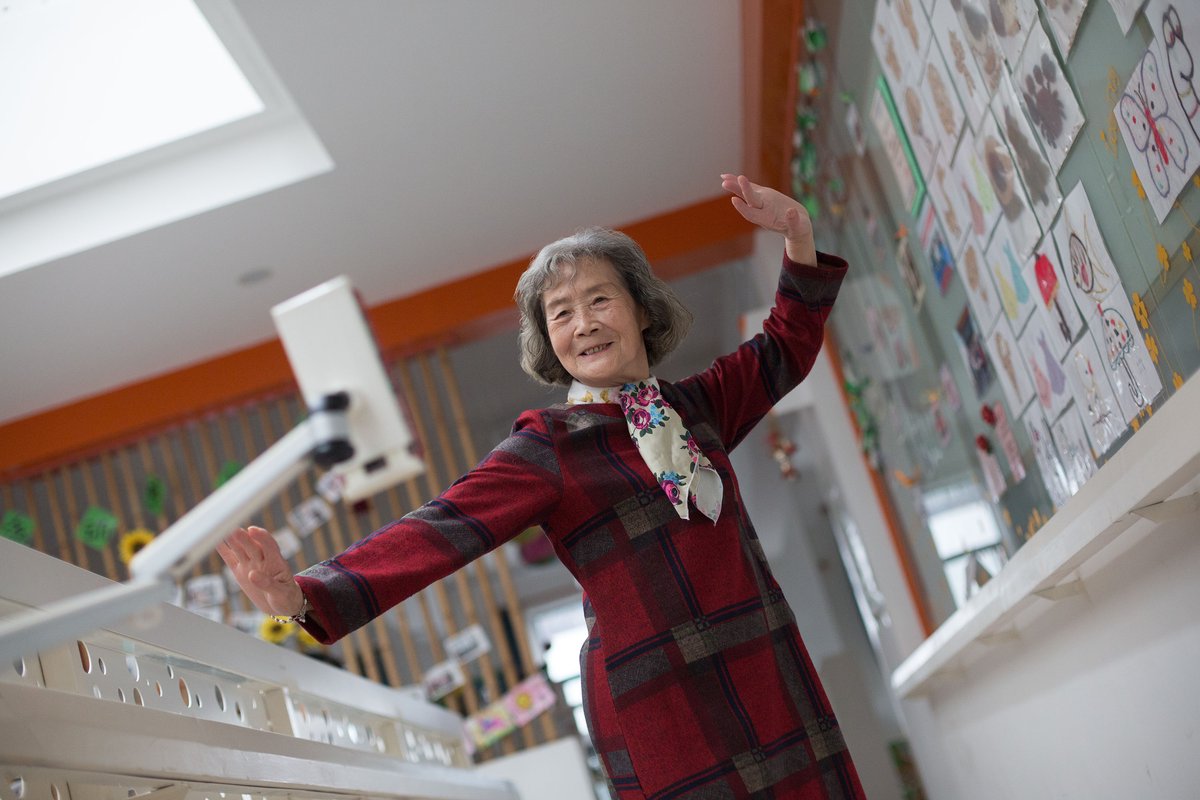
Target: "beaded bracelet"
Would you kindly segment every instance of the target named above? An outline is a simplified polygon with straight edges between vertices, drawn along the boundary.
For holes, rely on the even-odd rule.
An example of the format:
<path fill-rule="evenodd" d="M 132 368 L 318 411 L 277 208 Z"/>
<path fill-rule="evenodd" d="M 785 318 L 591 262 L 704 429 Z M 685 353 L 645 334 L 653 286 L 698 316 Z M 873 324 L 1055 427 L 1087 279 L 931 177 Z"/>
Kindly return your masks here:
<path fill-rule="evenodd" d="M 286 616 L 272 615 L 277 622 L 284 623 L 288 622 L 295 623 L 306 623 L 306 613 L 312 609 L 307 596 L 302 595 L 303 599 L 301 610 L 297 614 Z"/>

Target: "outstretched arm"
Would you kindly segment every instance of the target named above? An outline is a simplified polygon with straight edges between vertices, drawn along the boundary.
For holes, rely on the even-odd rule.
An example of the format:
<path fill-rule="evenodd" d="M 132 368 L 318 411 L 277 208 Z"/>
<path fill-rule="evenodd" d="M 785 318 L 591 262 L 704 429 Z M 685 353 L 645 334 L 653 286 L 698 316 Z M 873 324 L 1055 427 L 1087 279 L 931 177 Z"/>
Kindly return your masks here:
<path fill-rule="evenodd" d="M 263 613 L 278 616 L 291 616 L 301 613 L 304 603 L 303 595 L 274 537 L 262 527 L 241 528 L 217 546 L 217 551 L 250 601 Z"/>
<path fill-rule="evenodd" d="M 776 190 L 755 184 L 743 175 L 722 174 L 722 187 L 732 195 L 731 200 L 734 207 L 745 219 L 765 229 L 783 234 L 785 238 L 785 252 L 792 261 L 802 265 L 817 266 L 817 258 L 811 222 L 806 209 L 796 200 Z"/>

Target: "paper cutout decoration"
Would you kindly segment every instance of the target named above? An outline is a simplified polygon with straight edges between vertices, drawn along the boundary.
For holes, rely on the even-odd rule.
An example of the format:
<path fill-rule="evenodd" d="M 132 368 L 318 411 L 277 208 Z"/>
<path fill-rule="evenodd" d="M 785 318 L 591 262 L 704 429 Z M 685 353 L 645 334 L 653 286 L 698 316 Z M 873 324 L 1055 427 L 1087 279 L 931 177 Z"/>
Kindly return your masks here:
<path fill-rule="evenodd" d="M 990 93 L 979 71 L 973 54 L 962 31 L 957 14 L 948 0 L 939 0 L 930 18 L 934 38 L 944 57 L 949 75 L 953 76 L 953 82 L 964 107 L 966 123 L 973 128 L 986 110 Z"/>
<path fill-rule="evenodd" d="M 139 552 L 155 538 L 154 533 L 144 528 L 138 528 L 122 535 L 118 541 L 118 550 L 121 562 L 128 565 Z"/>
<path fill-rule="evenodd" d="M 143 506 L 149 515 L 156 516 L 163 514 L 167 492 L 165 483 L 158 476 L 151 475 L 146 477 L 142 496 Z"/>
<path fill-rule="evenodd" d="M 1002 317 L 999 322 L 987 337 L 986 342 L 987 351 L 996 372 L 1000 379 L 1000 384 L 1009 405 L 1018 415 L 1033 396 L 1032 382 L 1023 360 L 1011 327 L 1006 319 Z"/>
<path fill-rule="evenodd" d="M 1067 57 L 1073 45 L 1078 27 L 1089 0 L 1043 0 L 1042 2 L 1051 31 L 1063 56 Z"/>
<path fill-rule="evenodd" d="M 225 462 L 220 469 L 215 479 L 214 484 L 216 488 L 220 488 L 239 472 L 242 468 L 242 465 L 235 461 L 231 460 Z"/>
<path fill-rule="evenodd" d="M 1045 33 L 1039 25 L 1032 32 L 1023 55 L 1014 72 L 1014 80 L 1022 105 L 1032 124 L 1032 128 L 1056 176 L 1059 172 L 1085 121 L 1081 108 Z M 1083 0 L 1065 0 L 1080 6 Z"/>
<path fill-rule="evenodd" d="M 221 605 L 227 598 L 226 584 L 222 576 L 217 574 L 204 574 L 186 580 L 184 584 L 186 609 L 194 611 L 198 608 L 205 608 Z"/>
<path fill-rule="evenodd" d="M 1026 197 L 1015 162 L 995 119 L 988 118 L 977 140 L 978 157 L 989 179 L 1002 213 L 1002 219 L 1010 233 L 1020 259 L 1028 255 L 1041 236 L 1041 230 Z"/>
<path fill-rule="evenodd" d="M 1176 99 L 1188 122 L 1194 136 L 1200 140 L 1200 79 L 1195 70 L 1195 59 L 1200 56 L 1200 11 L 1193 2 L 1189 3 L 1184 0 L 1152 0 L 1146 11 L 1146 16 L 1159 40 L 1165 59 L 1165 68 L 1172 78 L 1168 92 L 1173 91 Z"/>
<path fill-rule="evenodd" d="M 1034 405 L 1022 419 L 1029 438 L 1035 462 L 1038 468 L 1042 482 L 1056 510 L 1062 508 L 1079 487 L 1072 487 L 1068 480 L 1066 470 L 1052 440 L 1049 429 L 1040 411 Z"/>
<path fill-rule="evenodd" d="M 1035 314 L 1029 321 L 1018 341 L 1027 369 L 1032 378 L 1037 403 L 1045 417 L 1052 420 L 1058 417 L 1072 398 L 1068 377 L 1052 347 L 1052 337 L 1041 315 Z"/>
<path fill-rule="evenodd" d="M 1002 450 L 1007 460 L 1014 483 L 1020 483 L 1027 475 L 1013 431 L 1003 404 L 996 404 L 993 408 L 995 419 L 995 431 Z"/>
<path fill-rule="evenodd" d="M 1080 181 L 1065 198 L 1062 213 L 1054 230 L 1054 237 L 1068 281 L 1067 286 L 1081 312 L 1085 314 L 1120 284 L 1117 272 L 1097 227 L 1089 198 Z"/>
<path fill-rule="evenodd" d="M 1180 97 L 1174 87 L 1175 80 L 1168 70 L 1172 68 L 1160 42 L 1152 42 L 1136 67 L 1114 111 L 1125 143 L 1158 222 L 1162 223 L 1200 163 L 1200 141 L 1192 126 L 1192 121 L 1179 103 Z M 1186 43 L 1175 38 L 1172 50 L 1176 61 L 1182 59 Z M 1184 82 L 1191 85 L 1193 76 L 1189 76 Z"/>
<path fill-rule="evenodd" d="M 14 510 L 8 510 L 0 523 L 0 536 L 23 545 L 27 545 L 32 541 L 36 526 L 32 518 L 27 514 Z"/>
<path fill-rule="evenodd" d="M 979 459 L 984 478 L 985 485 L 989 497 L 993 503 L 999 503 L 1004 492 L 1008 487 L 999 463 L 991 451 L 991 446 L 986 437 L 980 436 L 977 440 L 976 454 Z"/>
<path fill-rule="evenodd" d="M 1009 147 L 1028 200 L 1042 229 L 1049 230 L 1062 201 L 1055 171 L 1042 154 L 1038 141 L 1026 118 L 1010 80 L 1006 77 L 1001 82 L 993 101 L 993 110 L 999 128 Z"/>
<path fill-rule="evenodd" d="M 537 673 L 518 684 L 503 697 L 502 702 L 516 726 L 525 726 L 542 713 L 555 705 L 558 697 L 542 673 Z"/>
<path fill-rule="evenodd" d="M 964 308 L 956 324 L 956 330 L 960 346 L 960 353 L 971 377 L 976 396 L 981 398 L 991 386 L 993 379 L 992 368 L 984 351 L 981 338 L 968 308 Z"/>
<path fill-rule="evenodd" d="M 973 54 L 985 87 L 985 96 L 990 96 L 995 90 L 1000 77 L 1004 74 L 1004 57 L 989 19 L 990 15 L 982 0 L 958 0 L 956 8 L 962 31 Z M 952 0 L 949 5 L 956 6 Z"/>
<path fill-rule="evenodd" d="M 1145 344 L 1136 327 L 1134 314 L 1123 291 L 1115 291 L 1097 306 L 1098 321 L 1094 316 L 1090 322 L 1102 349 L 1111 382 L 1118 397 L 1128 411 L 1135 408 L 1139 413 L 1151 404 L 1162 390 L 1162 383 Z"/>
<path fill-rule="evenodd" d="M 461 666 L 456 659 L 448 659 L 432 666 L 424 674 L 422 682 L 427 698 L 431 701 L 435 701 L 466 685 L 466 676 Z"/>
<path fill-rule="evenodd" d="M 1064 365 L 1069 377 L 1071 390 L 1091 448 L 1095 453 L 1104 454 L 1114 444 L 1127 427 L 1127 416 L 1121 407 L 1109 381 L 1104 363 L 1091 334 L 1082 337 L 1068 355 Z"/>
<path fill-rule="evenodd" d="M 297 535 L 303 538 L 308 536 L 317 528 L 329 521 L 333 515 L 333 510 L 323 497 L 315 496 L 304 501 L 289 512 L 287 516 L 288 523 Z"/>
<path fill-rule="evenodd" d="M 1039 27 L 1037 4 L 1032 0 L 987 0 L 988 17 L 992 30 L 1006 59 L 1011 66 L 1016 64 L 1032 28 Z"/>
<path fill-rule="evenodd" d="M 922 67 L 918 83 L 927 109 L 931 114 L 931 125 L 938 142 L 938 147 L 946 161 L 955 148 L 965 120 L 965 112 L 944 63 L 944 56 L 936 42 L 929 46 L 925 62 Z M 928 182 L 930 171 L 926 169 L 925 174 Z"/>
<path fill-rule="evenodd" d="M 94 550 L 104 550 L 117 531 L 118 525 L 117 519 L 110 511 L 93 506 L 87 509 L 77 525 L 75 532 L 75 538 Z"/>
<path fill-rule="evenodd" d="M 1069 348 L 1083 329 L 1083 321 L 1066 285 L 1066 280 L 1052 236 L 1048 234 L 1037 247 L 1031 257 L 1027 260 L 1023 270 L 1027 283 L 1034 288 L 1035 305 L 1046 326 L 1050 345 L 1056 359 L 1061 362 Z"/>
<path fill-rule="evenodd" d="M 1122 33 L 1127 35 L 1137 14 L 1147 0 L 1108 0 L 1115 14 Z"/>
<path fill-rule="evenodd" d="M 1003 310 L 989 273 L 986 261 L 976 248 L 974 241 L 969 241 L 959 262 L 959 266 L 970 306 L 983 331 L 990 331 Z"/>
<path fill-rule="evenodd" d="M 473 624 L 459 632 L 446 638 L 444 642 L 447 655 L 464 664 L 475 660 L 491 651 L 490 640 L 481 625 Z"/>
<path fill-rule="evenodd" d="M 1022 330 L 1026 321 L 1036 309 L 1035 290 L 1026 282 L 1023 271 L 1023 259 L 1019 257 L 1016 248 L 1005 226 L 1000 226 L 994 235 L 985 257 L 988 269 L 997 291 L 1005 317 L 1011 324 L 1014 331 Z"/>
<path fill-rule="evenodd" d="M 1069 484 L 1075 488 L 1073 493 L 1078 491 L 1096 471 L 1096 463 L 1088 442 L 1082 420 L 1074 405 L 1066 411 L 1051 427 L 1052 437 L 1066 471 Z"/>

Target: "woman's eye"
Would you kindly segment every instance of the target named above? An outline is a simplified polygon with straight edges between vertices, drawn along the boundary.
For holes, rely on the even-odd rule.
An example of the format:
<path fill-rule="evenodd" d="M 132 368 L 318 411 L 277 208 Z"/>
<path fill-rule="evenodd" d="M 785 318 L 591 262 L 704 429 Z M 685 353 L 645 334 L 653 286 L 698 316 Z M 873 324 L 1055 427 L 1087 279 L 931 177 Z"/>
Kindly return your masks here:
<path fill-rule="evenodd" d="M 597 296 L 593 301 L 593 305 L 600 305 L 609 301 L 610 298 L 603 296 Z"/>

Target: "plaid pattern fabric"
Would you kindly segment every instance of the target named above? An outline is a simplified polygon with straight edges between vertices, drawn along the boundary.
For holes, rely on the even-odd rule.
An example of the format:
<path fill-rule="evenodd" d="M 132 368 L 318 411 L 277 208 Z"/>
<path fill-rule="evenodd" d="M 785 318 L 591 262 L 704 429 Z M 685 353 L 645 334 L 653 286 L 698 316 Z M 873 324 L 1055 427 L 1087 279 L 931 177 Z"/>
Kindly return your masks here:
<path fill-rule="evenodd" d="M 565 405 L 521 414 L 511 435 L 471 471 L 429 504 L 367 537 L 342 554 L 297 576 L 324 629 L 310 621 L 308 630 L 324 642 L 333 641 L 535 523 L 543 525 L 559 557 L 584 588 L 589 637 L 581 654 L 587 721 L 615 798 L 862 798 L 862 790 L 837 723 L 779 586 L 772 576 L 741 499 L 728 454 L 773 405 L 809 371 L 821 344 L 824 324 L 847 267 L 843 260 L 822 254 L 818 268 L 785 261 L 773 311 L 760 334 L 698 375 L 659 385 L 723 480 L 725 502 L 718 522 L 681 520 L 641 459 L 617 405 Z"/>

